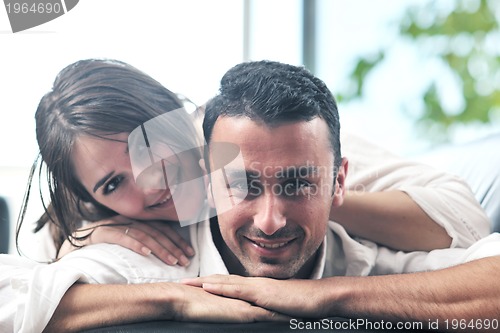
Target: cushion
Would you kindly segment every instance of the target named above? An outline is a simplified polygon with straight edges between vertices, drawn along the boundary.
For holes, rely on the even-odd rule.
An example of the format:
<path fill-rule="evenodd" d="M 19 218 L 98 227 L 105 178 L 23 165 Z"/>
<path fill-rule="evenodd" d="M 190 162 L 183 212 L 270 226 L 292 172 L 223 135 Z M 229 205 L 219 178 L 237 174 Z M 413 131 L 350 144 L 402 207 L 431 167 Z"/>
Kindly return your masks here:
<path fill-rule="evenodd" d="M 416 158 L 425 163 L 442 169 L 459 176 L 467 182 L 491 221 L 491 232 L 500 232 L 500 155 L 499 151 L 500 145 L 500 132 L 465 144 L 455 145 L 448 145 L 437 148 L 421 156 Z"/>

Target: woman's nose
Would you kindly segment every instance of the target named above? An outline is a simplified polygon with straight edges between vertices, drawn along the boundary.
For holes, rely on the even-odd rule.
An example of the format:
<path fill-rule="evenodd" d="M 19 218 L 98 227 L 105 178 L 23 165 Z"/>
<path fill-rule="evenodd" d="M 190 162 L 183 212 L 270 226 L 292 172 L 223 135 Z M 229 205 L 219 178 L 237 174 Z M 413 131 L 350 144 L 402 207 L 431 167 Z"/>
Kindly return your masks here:
<path fill-rule="evenodd" d="M 165 168 L 163 168 L 161 163 L 156 163 L 143 171 L 137 176 L 136 181 L 137 186 L 146 192 L 156 192 L 160 190 L 164 190 L 168 188 L 168 183 L 167 176 L 165 172 Z"/>

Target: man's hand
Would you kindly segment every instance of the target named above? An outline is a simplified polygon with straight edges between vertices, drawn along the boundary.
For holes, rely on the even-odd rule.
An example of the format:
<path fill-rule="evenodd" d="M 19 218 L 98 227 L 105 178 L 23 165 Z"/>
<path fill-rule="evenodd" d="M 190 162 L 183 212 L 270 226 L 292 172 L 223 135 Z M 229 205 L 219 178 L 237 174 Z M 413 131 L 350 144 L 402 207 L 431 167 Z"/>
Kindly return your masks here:
<path fill-rule="evenodd" d="M 66 240 L 61 247 L 58 254 L 58 259 L 65 255 L 80 247 L 92 244 L 104 243 L 108 243 L 120 245 L 142 255 L 146 255 L 153 254 L 168 265 L 175 265 L 186 266 L 190 263 L 188 257 L 194 256 L 194 251 L 188 243 L 172 228 L 170 224 L 175 222 L 157 221 L 139 221 L 126 218 L 121 216 L 118 216 L 113 218 L 91 223 L 80 229 L 73 234 L 72 242 Z"/>
<path fill-rule="evenodd" d="M 327 285 L 329 279 L 317 280 L 278 280 L 269 278 L 247 277 L 243 277 L 236 275 L 215 275 L 211 276 L 183 280 L 182 283 L 193 286 L 200 287 L 213 294 L 243 300 L 264 308 L 294 317 L 309 318 L 322 318 L 333 315 L 329 311 L 329 303 L 327 299 L 329 292 Z"/>
<path fill-rule="evenodd" d="M 244 323 L 248 322 L 267 321 L 288 321 L 290 318 L 274 311 L 268 310 L 256 305 L 251 304 L 246 301 L 233 298 L 219 296 L 197 287 L 187 285 L 179 284 L 176 291 L 182 293 L 173 304 L 172 312 L 174 316 L 172 320 L 181 321 L 222 322 Z"/>

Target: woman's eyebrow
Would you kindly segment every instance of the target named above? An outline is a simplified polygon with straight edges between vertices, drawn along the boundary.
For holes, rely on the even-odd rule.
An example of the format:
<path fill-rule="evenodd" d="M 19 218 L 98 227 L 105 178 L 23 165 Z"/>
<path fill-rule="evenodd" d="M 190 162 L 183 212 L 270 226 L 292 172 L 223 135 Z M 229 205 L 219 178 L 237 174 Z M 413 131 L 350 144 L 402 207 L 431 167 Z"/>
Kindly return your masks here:
<path fill-rule="evenodd" d="M 236 178 L 258 179 L 259 177 L 259 172 L 254 171 L 250 170 L 246 170 L 238 168 L 233 169 L 229 168 L 221 168 L 221 169 L 227 177 Z"/>
<path fill-rule="evenodd" d="M 93 189 L 93 193 L 97 193 L 95 192 L 114 174 L 114 170 L 106 175 L 96 183 Z"/>

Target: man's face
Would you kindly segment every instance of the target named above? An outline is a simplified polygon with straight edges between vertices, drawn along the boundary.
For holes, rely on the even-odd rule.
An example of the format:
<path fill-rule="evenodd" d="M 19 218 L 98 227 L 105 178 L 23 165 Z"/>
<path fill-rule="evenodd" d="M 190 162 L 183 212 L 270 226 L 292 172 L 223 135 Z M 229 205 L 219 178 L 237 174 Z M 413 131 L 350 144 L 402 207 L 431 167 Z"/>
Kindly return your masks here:
<path fill-rule="evenodd" d="M 220 232 L 226 244 L 249 276 L 264 276 L 278 278 L 300 277 L 309 274 L 315 259 L 315 255 L 324 238 L 331 207 L 341 203 L 345 170 L 345 164 L 341 168 L 336 191 L 334 185 L 334 160 L 329 139 L 328 127 L 322 119 L 316 118 L 308 122 L 302 121 L 285 123 L 271 127 L 244 117 L 220 117 L 215 124 L 210 145 L 210 162 L 211 170 L 223 169 L 224 173 L 211 173 L 211 180 L 213 202 L 217 209 Z M 218 143 L 230 143 L 240 147 L 243 163 L 238 166 L 220 164 L 222 152 L 217 149 Z M 233 203 L 228 208 L 228 202 Z"/>

